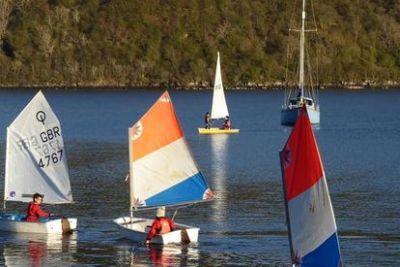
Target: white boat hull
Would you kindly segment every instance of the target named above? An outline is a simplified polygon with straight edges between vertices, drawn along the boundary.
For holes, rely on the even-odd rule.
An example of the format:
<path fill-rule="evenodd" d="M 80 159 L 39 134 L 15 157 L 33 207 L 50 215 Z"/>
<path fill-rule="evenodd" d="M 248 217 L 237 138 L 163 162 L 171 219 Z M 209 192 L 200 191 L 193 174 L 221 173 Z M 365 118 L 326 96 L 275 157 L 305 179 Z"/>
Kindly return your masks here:
<path fill-rule="evenodd" d="M 51 219 L 46 222 L 33 222 L 19 221 L 13 220 L 8 218 L 0 217 L 0 231 L 14 232 L 19 233 L 30 233 L 53 234 L 60 234 L 70 232 L 76 230 L 77 226 L 77 218 L 63 218 Z"/>
<path fill-rule="evenodd" d="M 298 114 L 301 108 L 302 107 L 294 107 L 296 108 L 292 108 L 282 109 L 281 114 L 281 124 L 284 125 L 289 126 L 293 126 L 295 123 L 297 119 Z M 320 113 L 319 109 L 315 109 L 313 108 L 307 107 L 307 111 L 311 124 L 319 124 L 320 122 Z"/>
<path fill-rule="evenodd" d="M 135 242 L 143 243 L 151 227 L 153 221 L 152 219 L 142 218 L 121 217 L 114 220 L 114 223 L 117 225 L 120 232 L 124 237 Z M 198 242 L 198 234 L 200 229 L 198 228 L 182 224 L 175 224 L 177 230 L 161 235 L 157 235 L 150 240 L 150 244 L 158 244 L 163 245 L 175 243 L 193 243 Z"/>

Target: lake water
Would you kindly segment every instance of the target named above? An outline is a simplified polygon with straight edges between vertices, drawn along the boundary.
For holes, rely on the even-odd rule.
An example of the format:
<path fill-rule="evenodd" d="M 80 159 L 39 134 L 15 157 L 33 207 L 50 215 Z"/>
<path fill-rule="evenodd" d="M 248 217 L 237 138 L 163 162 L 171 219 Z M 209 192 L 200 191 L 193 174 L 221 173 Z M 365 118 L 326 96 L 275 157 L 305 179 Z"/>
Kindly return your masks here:
<path fill-rule="evenodd" d="M 280 165 L 278 155 L 290 132 L 290 128 L 280 126 L 280 107 L 283 96 L 282 91 L 230 91 L 226 93 L 233 125 L 241 129 L 238 135 L 199 136 L 196 128 L 203 125 L 203 115 L 211 106 L 211 91 L 170 91 L 178 115 L 196 160 L 217 197 L 215 201 L 178 210 L 176 221 L 200 227 L 200 243 L 191 246 L 146 247 L 122 239 L 111 220 L 128 214 L 128 189 L 123 180 L 128 169 L 127 130 L 160 96 L 161 91 L 95 91 L 43 91 L 62 123 L 75 205 L 44 207 L 59 214 L 78 217 L 79 231 L 68 237 L 58 237 L 31 235 L 0 234 L 0 265 L 15 266 L 66 266 L 70 265 L 105 266 L 113 265 L 128 266 L 290 266 L 290 261 L 282 192 Z M 343 260 L 346 266 L 396 266 L 400 264 L 400 104 L 400 90 L 366 90 L 362 91 L 324 91 L 320 92 L 321 110 L 321 125 L 315 131 L 325 168 L 336 218 Z M 34 95 L 35 91 L 0 91 L 0 172 L 4 174 L 4 159 L 7 127 Z M 8 203 L 8 209 L 24 211 L 25 205 Z"/>

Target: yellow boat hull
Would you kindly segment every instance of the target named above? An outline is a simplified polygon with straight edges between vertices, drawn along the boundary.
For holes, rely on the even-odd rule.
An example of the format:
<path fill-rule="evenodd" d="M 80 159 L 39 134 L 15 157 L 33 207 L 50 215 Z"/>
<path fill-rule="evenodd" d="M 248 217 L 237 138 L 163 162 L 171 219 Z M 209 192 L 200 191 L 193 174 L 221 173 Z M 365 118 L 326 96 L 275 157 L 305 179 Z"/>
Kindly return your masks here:
<path fill-rule="evenodd" d="M 208 129 L 204 128 L 198 128 L 199 135 L 200 134 L 230 134 L 239 133 L 239 129 L 228 129 L 210 128 Z"/>

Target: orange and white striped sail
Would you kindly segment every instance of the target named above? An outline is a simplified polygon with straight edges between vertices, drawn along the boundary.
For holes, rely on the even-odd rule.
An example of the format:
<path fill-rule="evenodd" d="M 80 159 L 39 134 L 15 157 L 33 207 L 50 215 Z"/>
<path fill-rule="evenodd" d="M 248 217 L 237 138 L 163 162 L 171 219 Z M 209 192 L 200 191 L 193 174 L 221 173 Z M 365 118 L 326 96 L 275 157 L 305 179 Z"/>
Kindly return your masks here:
<path fill-rule="evenodd" d="M 168 92 L 166 90 L 162 95 L 143 117 L 129 129 L 130 163 L 130 201 L 132 206 L 137 208 L 176 205 L 197 202 L 212 198 L 212 193 L 200 171 L 199 171 L 190 151 L 185 139 Z"/>

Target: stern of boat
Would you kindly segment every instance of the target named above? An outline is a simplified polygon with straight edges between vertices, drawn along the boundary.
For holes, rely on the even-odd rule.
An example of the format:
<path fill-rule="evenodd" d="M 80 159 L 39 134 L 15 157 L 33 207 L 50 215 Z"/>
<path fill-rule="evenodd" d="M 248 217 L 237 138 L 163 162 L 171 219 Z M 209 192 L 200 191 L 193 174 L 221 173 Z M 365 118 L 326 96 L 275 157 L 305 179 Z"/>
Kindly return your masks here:
<path fill-rule="evenodd" d="M 295 107 L 291 108 L 288 108 L 282 109 L 281 114 L 281 124 L 285 126 L 293 126 L 295 123 L 297 119 L 298 113 L 300 111 L 301 107 Z M 307 111 L 311 124 L 315 125 L 320 123 L 320 112 L 318 108 L 311 107 L 307 106 Z"/>

